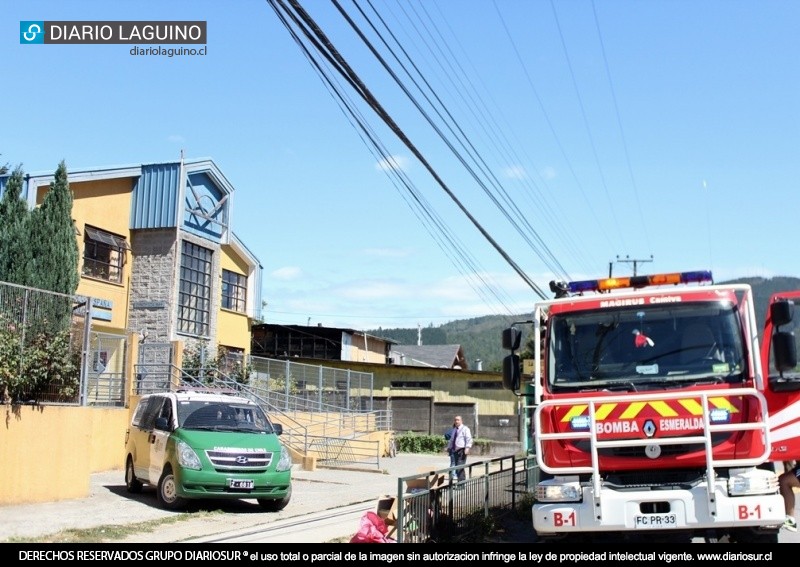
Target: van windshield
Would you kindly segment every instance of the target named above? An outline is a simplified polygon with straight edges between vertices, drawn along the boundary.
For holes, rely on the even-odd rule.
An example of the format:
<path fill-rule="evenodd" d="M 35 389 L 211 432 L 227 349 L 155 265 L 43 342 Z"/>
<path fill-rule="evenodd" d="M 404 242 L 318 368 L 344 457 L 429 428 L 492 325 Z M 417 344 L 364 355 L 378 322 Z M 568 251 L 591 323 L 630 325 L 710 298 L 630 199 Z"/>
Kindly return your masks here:
<path fill-rule="evenodd" d="M 255 405 L 231 403 L 195 401 L 179 401 L 178 408 L 178 420 L 179 426 L 185 429 L 253 432 L 254 433 L 275 433 L 274 428 L 261 408 Z"/>

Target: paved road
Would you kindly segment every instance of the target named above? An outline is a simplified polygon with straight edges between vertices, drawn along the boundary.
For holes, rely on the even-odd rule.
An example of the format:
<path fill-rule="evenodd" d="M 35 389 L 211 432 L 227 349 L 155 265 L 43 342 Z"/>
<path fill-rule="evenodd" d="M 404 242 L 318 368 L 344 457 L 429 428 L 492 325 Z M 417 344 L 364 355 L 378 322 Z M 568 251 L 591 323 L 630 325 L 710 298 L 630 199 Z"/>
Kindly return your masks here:
<path fill-rule="evenodd" d="M 254 500 L 240 500 L 225 502 L 207 501 L 190 509 L 197 517 L 159 526 L 155 531 L 142 531 L 117 542 L 122 543 L 223 542 L 259 542 L 323 543 L 348 539 L 357 531 L 360 519 L 365 511 L 374 509 L 377 501 L 383 494 L 396 494 L 398 477 L 410 476 L 422 471 L 441 470 L 448 466 L 447 455 L 421 455 L 401 454 L 393 459 L 382 459 L 380 470 L 351 470 L 319 469 L 315 471 L 295 470 L 292 501 L 285 510 L 275 513 L 264 512 Z M 85 529 L 108 525 L 132 524 L 177 516 L 180 512 L 171 512 L 159 508 L 154 490 L 147 488 L 139 495 L 126 493 L 122 469 L 92 475 L 90 497 L 46 503 L 0 506 L 0 542 L 38 537 L 68 529 Z M 536 541 L 532 528 L 526 521 L 517 525 L 504 541 L 520 543 Z M 800 543 L 800 534 L 782 531 L 779 537 L 779 543 Z M 223 513 L 199 514 L 199 510 L 218 511 Z"/>
<path fill-rule="evenodd" d="M 363 504 L 364 510 L 374 509 L 379 498 L 387 494 L 396 494 L 398 478 L 417 474 L 421 471 L 447 468 L 449 461 L 446 454 L 432 455 L 401 454 L 394 458 L 381 459 L 380 468 L 358 470 L 320 469 L 313 471 L 293 470 L 293 496 L 287 508 L 279 512 L 264 512 L 255 500 L 209 501 L 192 505 L 188 511 L 220 511 L 224 514 L 197 514 L 197 518 L 166 524 L 153 532 L 146 532 L 128 537 L 122 542 L 183 542 L 226 532 L 235 532 L 290 519 L 325 511 L 356 504 Z M 72 528 L 85 529 L 108 525 L 130 524 L 177 516 L 181 512 L 169 512 L 159 507 L 154 490 L 146 486 L 141 494 L 127 494 L 124 483 L 124 471 L 120 469 L 92 475 L 90 496 L 86 498 L 44 503 L 0 506 L 0 543 L 15 538 L 38 537 Z M 345 519 L 315 530 L 307 529 L 299 541 L 314 543 L 323 543 L 339 538 L 352 536 L 358 529 L 360 514 L 353 520 Z"/>

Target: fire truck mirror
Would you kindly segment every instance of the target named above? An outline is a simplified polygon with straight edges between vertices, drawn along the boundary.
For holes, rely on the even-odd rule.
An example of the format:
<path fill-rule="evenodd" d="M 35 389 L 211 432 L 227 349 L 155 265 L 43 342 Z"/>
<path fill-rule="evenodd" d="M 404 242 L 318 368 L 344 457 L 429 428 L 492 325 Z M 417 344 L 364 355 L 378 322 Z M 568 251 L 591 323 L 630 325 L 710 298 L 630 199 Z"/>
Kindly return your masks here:
<path fill-rule="evenodd" d="M 780 373 L 792 370 L 797 366 L 797 350 L 794 333 L 790 332 L 775 332 L 772 338 L 772 348 L 774 355 L 774 359 L 775 369 Z"/>
<path fill-rule="evenodd" d="M 770 317 L 774 326 L 781 326 L 790 323 L 793 319 L 794 303 L 788 300 L 780 300 L 770 304 Z"/>
<path fill-rule="evenodd" d="M 509 350 L 514 351 L 519 349 L 521 340 L 521 333 L 518 329 L 514 327 L 503 329 L 502 334 L 502 348 Z"/>
<path fill-rule="evenodd" d="M 520 356 L 513 354 L 503 358 L 503 382 L 504 388 L 514 391 L 518 390 L 520 386 Z"/>

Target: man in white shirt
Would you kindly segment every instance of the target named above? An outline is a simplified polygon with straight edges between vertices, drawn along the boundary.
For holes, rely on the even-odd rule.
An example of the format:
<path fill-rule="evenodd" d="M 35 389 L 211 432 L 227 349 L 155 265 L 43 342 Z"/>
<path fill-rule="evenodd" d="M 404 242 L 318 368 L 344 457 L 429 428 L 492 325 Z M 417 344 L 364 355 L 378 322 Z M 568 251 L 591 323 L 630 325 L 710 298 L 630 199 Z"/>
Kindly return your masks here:
<path fill-rule="evenodd" d="M 455 455 L 454 466 L 460 466 L 465 465 L 467 456 L 469 453 L 473 443 L 471 432 L 468 426 L 464 425 L 461 416 L 455 416 L 453 427 L 448 445 L 448 451 Z M 463 482 L 466 476 L 465 469 L 461 467 L 457 473 L 458 482 Z"/>

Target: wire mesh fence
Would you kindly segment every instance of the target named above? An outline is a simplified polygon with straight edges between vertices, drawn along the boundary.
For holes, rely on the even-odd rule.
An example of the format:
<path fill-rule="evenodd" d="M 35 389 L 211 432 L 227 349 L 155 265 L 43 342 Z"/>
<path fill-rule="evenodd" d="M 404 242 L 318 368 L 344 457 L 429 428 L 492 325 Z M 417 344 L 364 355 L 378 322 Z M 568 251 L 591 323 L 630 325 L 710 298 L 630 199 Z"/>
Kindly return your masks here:
<path fill-rule="evenodd" d="M 92 332 L 92 307 L 96 299 L 78 295 L 72 296 L 0 281 L 0 402 L 34 404 L 40 403 L 122 405 L 124 400 L 126 337 Z"/>

